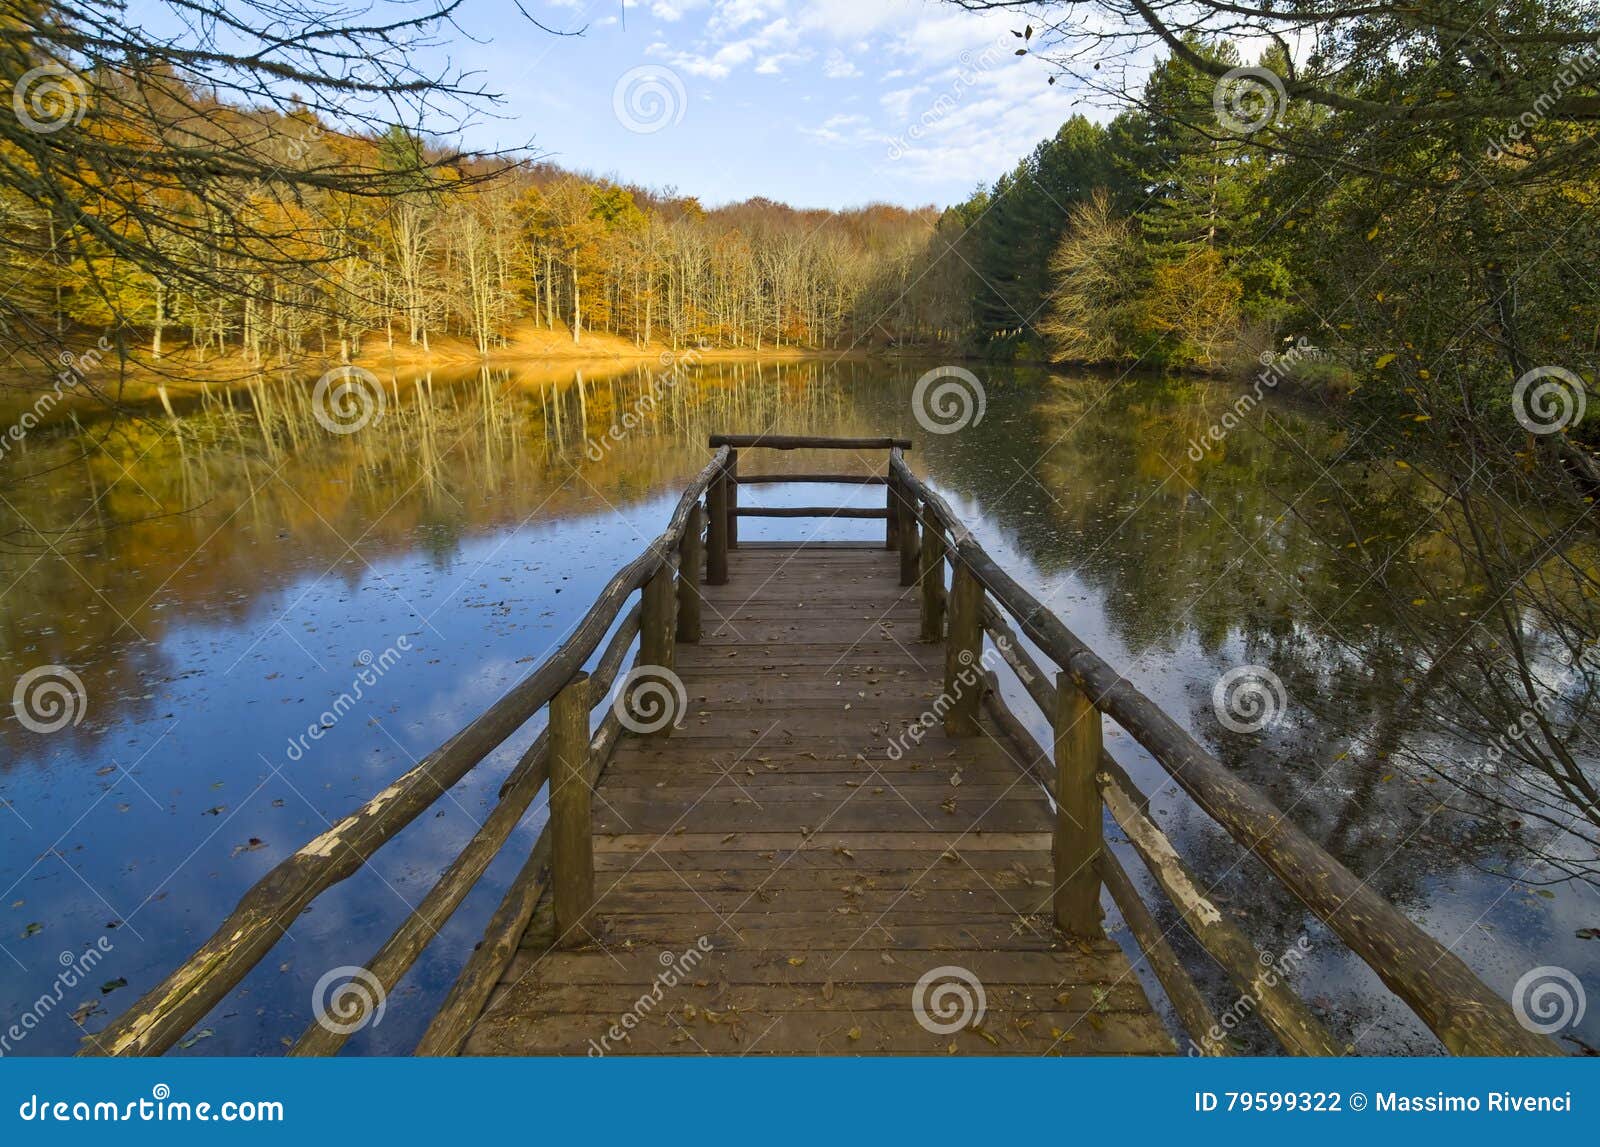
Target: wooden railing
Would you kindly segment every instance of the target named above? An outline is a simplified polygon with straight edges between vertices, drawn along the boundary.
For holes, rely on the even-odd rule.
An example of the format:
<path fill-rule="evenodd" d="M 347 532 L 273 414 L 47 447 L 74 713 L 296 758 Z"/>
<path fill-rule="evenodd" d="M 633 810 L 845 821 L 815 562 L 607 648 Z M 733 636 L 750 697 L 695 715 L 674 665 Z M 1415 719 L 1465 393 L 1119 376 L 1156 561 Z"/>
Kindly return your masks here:
<path fill-rule="evenodd" d="M 591 734 L 591 711 L 608 696 L 636 637 L 639 665 L 672 668 L 675 644 L 701 639 L 701 567 L 709 584 L 725 584 L 741 515 L 884 518 L 886 546 L 898 550 L 900 583 L 919 595 L 921 640 L 945 645 L 945 731 L 957 738 L 979 734 L 980 704 L 1023 750 L 1023 767 L 1055 797 L 1053 916 L 1068 934 L 1100 934 L 1102 888 L 1109 892 L 1186 1030 L 1205 1054 L 1229 1054 L 1213 1013 L 1101 833 L 1106 809 L 1197 940 L 1233 980 L 1287 1052 L 1336 1056 L 1345 1052 L 1282 978 L 1267 974 L 1253 945 L 1214 903 L 1147 812 L 1147 801 L 1101 744 L 1101 713 L 1125 728 L 1230 836 L 1253 854 L 1419 1015 L 1450 1051 L 1462 1054 L 1561 1054 L 1554 1043 L 1521 1027 L 1509 1008 L 1448 951 L 1311 840 L 1268 800 L 1232 774 L 1173 720 L 1112 669 L 991 559 L 942 498 L 917 479 L 905 462 L 906 439 L 716 435 L 709 440 L 716 453 L 683 494 L 663 534 L 613 577 L 556 652 L 479 717 L 356 811 L 280 863 L 249 890 L 204 945 L 104 1030 L 89 1038 L 81 1055 L 157 1055 L 171 1048 L 260 962 L 315 898 L 351 874 L 548 704 L 548 724 L 510 770 L 491 813 L 417 906 L 363 966 L 383 995 L 393 989 L 484 873 L 540 792 L 548 789 L 550 817 L 415 1051 L 421 1055 L 454 1055 L 491 996 L 546 890 L 550 892 L 559 944 L 585 942 L 584 921 L 595 901 L 590 795 L 623 730 L 612 706 Z M 754 448 L 888 450 L 886 474 L 739 475 L 737 450 Z M 782 482 L 885 485 L 884 509 L 738 507 L 738 486 Z M 978 689 L 966 684 L 981 660 L 986 632 L 1054 729 L 1048 755 L 1004 703 L 991 673 Z M 332 1026 L 313 1022 L 290 1051 L 295 1055 L 333 1055 L 358 1028 L 372 1000 L 352 994 L 357 1009 Z M 1058 666 L 1053 683 L 1018 640 L 1012 622 Z M 670 736 L 670 720 L 651 735 Z"/>
<path fill-rule="evenodd" d="M 901 451 L 911 449 L 911 440 L 896 438 L 840 438 L 781 435 L 736 435 L 716 434 L 709 437 L 710 448 L 730 451 L 720 478 L 713 481 L 708 497 L 708 584 L 726 583 L 726 552 L 738 545 L 738 521 L 740 517 L 886 519 L 885 546 L 896 546 L 900 524 L 894 514 L 896 502 L 892 487 L 887 495 L 885 507 L 739 507 L 738 498 L 739 486 L 782 483 L 879 485 L 892 486 L 892 474 L 809 473 L 740 475 L 738 450 L 757 448 L 781 450 L 878 450 Z"/>
<path fill-rule="evenodd" d="M 1023 745 L 1029 762 L 1053 760 L 1053 769 L 1028 768 L 1056 797 L 1054 916 L 1067 933 L 1098 931 L 1101 885 L 1108 890 L 1199 1051 L 1227 1055 L 1226 1041 L 1206 1036 L 1219 1028 L 1207 1004 L 1161 932 L 1133 882 L 1101 837 L 1103 804 L 1199 943 L 1223 968 L 1285 1050 L 1293 1054 L 1337 1055 L 1345 1052 L 1281 976 L 1268 974 L 1255 947 L 1215 904 L 1147 812 L 1147 800 L 1102 746 L 1100 714 L 1110 717 L 1139 742 L 1200 807 L 1368 965 L 1453 1053 L 1479 1055 L 1559 1055 L 1556 1044 L 1519 1024 L 1510 1006 L 1480 981 L 1462 961 L 1306 835 L 1271 801 L 1234 775 L 1157 705 L 1107 664 L 991 558 L 945 501 L 915 476 L 897 448 L 891 451 L 889 487 L 904 586 L 920 583 L 923 640 L 937 640 L 942 623 L 946 645 L 946 732 L 957 737 L 976 734 L 979 692 L 998 724 Z M 994 689 L 962 689 L 960 673 L 979 662 L 985 631 L 1051 724 L 1054 744 L 1046 754 Z M 1058 667 L 1053 683 L 1018 640 L 1008 618 Z M 943 585 L 945 563 L 952 568 L 948 592 Z"/>
<path fill-rule="evenodd" d="M 278 864 L 249 890 L 204 945 L 105 1029 L 88 1038 L 80 1055 L 159 1055 L 173 1046 L 259 963 L 315 898 L 353 873 L 548 704 L 550 722 L 512 768 L 486 821 L 393 934 L 364 965 L 385 994 L 395 986 L 480 878 L 543 787 L 550 786 L 551 818 L 490 921 L 483 943 L 475 950 L 417 1048 L 417 1054 L 452 1054 L 487 1000 L 551 878 L 558 920 L 579 920 L 593 889 L 592 862 L 586 880 L 580 864 L 589 851 L 588 793 L 616 746 L 621 729 L 619 716 L 609 710 L 591 737 L 590 710 L 605 699 L 635 637 L 640 641 L 639 663 L 669 665 L 674 640 L 698 640 L 702 513 L 700 499 L 714 481 L 723 486 L 732 450 L 724 447 L 687 487 L 662 535 L 614 575 L 557 651 L 488 710 L 357 810 Z M 364 1001 L 332 1027 L 313 1022 L 290 1051 L 297 1055 L 333 1054 L 361 1024 Z M 591 673 L 582 671 L 610 631 L 610 638 Z M 642 598 L 612 630 L 635 591 Z"/>

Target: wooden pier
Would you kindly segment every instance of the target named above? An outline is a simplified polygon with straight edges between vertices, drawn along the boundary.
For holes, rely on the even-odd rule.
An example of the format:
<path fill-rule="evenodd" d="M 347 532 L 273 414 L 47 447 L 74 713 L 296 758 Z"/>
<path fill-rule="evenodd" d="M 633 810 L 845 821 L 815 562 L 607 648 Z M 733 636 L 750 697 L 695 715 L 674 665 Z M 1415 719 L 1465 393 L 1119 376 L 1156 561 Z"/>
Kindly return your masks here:
<path fill-rule="evenodd" d="M 220 1003 L 317 895 L 352 872 L 515 731 L 548 707 L 548 723 L 503 783 L 500 802 L 413 913 L 362 967 L 383 993 L 397 984 L 539 798 L 548 803 L 548 822 L 415 1052 L 419 1054 L 1172 1054 L 1182 1044 L 1205 1055 L 1233 1054 L 1215 1009 L 1182 963 L 1105 834 L 1115 830 L 1263 1025 L 1289 1054 L 1336 1055 L 1348 1052 L 1261 957 L 1242 927 L 1214 905 L 1101 741 L 1105 717 L 1139 741 L 1204 810 L 1284 883 L 1458 1054 L 1559 1054 L 1448 951 L 1319 847 L 1089 649 L 996 564 L 904 459 L 904 440 L 713 436 L 713 459 L 685 492 L 663 535 L 615 576 L 558 651 L 484 714 L 370 802 L 264 876 L 196 954 L 85 1045 L 84 1054 L 161 1054 Z M 881 484 L 884 506 L 847 512 L 885 521 L 882 543 L 739 543 L 740 518 L 841 516 L 837 508 L 740 506 L 739 487 L 777 482 Z M 741 450 L 888 452 L 889 465 L 839 473 L 740 474 Z M 999 673 L 1012 674 L 1049 718 L 1051 744 L 1038 745 L 996 689 Z M 334 1054 L 361 1023 L 310 1023 L 291 1054 Z M 1148 999 L 1145 983 L 1163 992 L 1180 1031 L 1169 1031 Z M 1106 935 L 1102 916 L 1113 905 L 1126 925 L 1127 949 Z M 1018 633 L 1056 664 L 1047 674 Z"/>

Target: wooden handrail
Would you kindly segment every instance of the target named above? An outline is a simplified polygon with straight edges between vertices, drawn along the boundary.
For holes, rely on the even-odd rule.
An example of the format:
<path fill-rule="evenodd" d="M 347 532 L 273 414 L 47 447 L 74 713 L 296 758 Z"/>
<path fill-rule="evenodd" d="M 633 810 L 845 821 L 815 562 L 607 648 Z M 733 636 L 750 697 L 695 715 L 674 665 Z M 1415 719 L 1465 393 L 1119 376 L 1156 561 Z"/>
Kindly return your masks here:
<path fill-rule="evenodd" d="M 1145 958 L 1146 963 L 1168 997 L 1182 1027 L 1201 1056 L 1225 1056 L 1233 1054 L 1226 1041 L 1207 1037 L 1220 1027 L 1205 998 L 1174 951 L 1132 881 L 1113 852 L 1106 850 L 1099 856 L 1099 874 Z M 1051 756 L 1013 712 L 1000 694 L 997 676 L 990 670 L 984 704 L 990 716 L 1022 754 L 1012 760 L 1020 771 L 1050 792 L 1054 778 L 1040 766 Z M 1102 763 L 1113 763 L 1110 755 L 1102 750 Z"/>
<path fill-rule="evenodd" d="M 1281 978 L 1266 975 L 1254 947 L 1206 896 L 1165 835 L 1150 818 L 1147 799 L 1110 754 L 1102 748 L 1095 777 L 1101 799 L 1196 940 L 1257 1007 L 1264 1024 L 1288 1053 L 1304 1055 L 1339 1055 L 1344 1051 Z M 1038 705 L 1051 712 L 1059 692 L 1021 644 L 992 600 L 985 600 L 985 626 L 1004 659 Z M 1143 903 L 1126 903 L 1113 885 L 1109 868 L 1118 863 L 1107 853 L 1102 857 L 1111 863 L 1101 873 L 1154 967 L 1162 956 L 1140 937 L 1133 918 L 1145 909 Z M 1214 1020 L 1198 1028 L 1186 1022 L 1188 1032 L 1204 1054 L 1222 1054 L 1213 1048 L 1219 1041 L 1208 1036 L 1215 1028 Z M 1043 759 L 1045 755 L 1024 728 L 1010 731 L 1013 739 L 1024 738 Z M 1168 991 L 1176 1009 L 1185 987 L 1181 983 Z M 1027 771 L 1054 793 L 1054 785 L 1035 768 Z M 1004 710 L 1004 701 L 992 696 L 990 704 Z M 1165 942 L 1158 930 L 1149 940 Z M 1124 892 L 1138 895 L 1130 881 Z M 1015 721 L 1007 709 L 1003 717 Z"/>
<path fill-rule="evenodd" d="M 320 894 L 358 870 L 365 860 L 415 819 L 546 704 L 579 671 L 611 627 L 627 598 L 673 558 L 691 508 L 725 465 L 730 452 L 725 446 L 687 487 L 664 533 L 614 575 L 592 606 L 556 652 L 471 723 L 361 807 L 277 865 L 248 890 L 209 939 L 181 965 L 141 997 L 129 1010 L 87 1041 L 79 1055 L 158 1055 L 170 1048 L 215 1005 L 274 947 L 286 929 Z"/>
<path fill-rule="evenodd" d="M 912 449 L 912 440 L 891 437 L 875 438 L 843 438 L 765 434 L 712 434 L 707 443 L 714 448 L 724 446 L 736 448 L 763 448 L 784 450 L 803 449 Z"/>
<path fill-rule="evenodd" d="M 831 517 L 855 519 L 883 519 L 889 516 L 887 509 L 871 507 L 831 507 L 819 506 L 797 507 L 741 506 L 733 512 L 736 517 L 800 518 L 805 517 Z"/>
<path fill-rule="evenodd" d="M 550 732 L 543 729 L 507 776 L 498 793 L 498 802 L 477 833 L 446 869 L 421 902 L 371 958 L 362 965 L 374 975 L 383 994 L 392 990 L 451 916 L 484 873 L 549 778 Z M 351 1001 L 359 1011 L 342 1017 L 338 1027 L 312 1022 L 288 1053 L 293 1056 L 334 1055 L 359 1027 L 372 998 L 366 993 L 352 993 Z M 635 605 L 615 631 L 591 678 L 594 699 L 605 697 L 638 630 L 639 607 Z"/>
<path fill-rule="evenodd" d="M 737 475 L 736 485 L 777 484 L 793 483 L 803 484 L 882 485 L 887 483 L 887 476 L 876 474 L 838 474 L 805 473 L 801 474 L 773 474 Z"/>
<path fill-rule="evenodd" d="M 967 570 L 1016 621 L 1020 629 L 1088 694 L 1097 708 L 1125 728 L 1235 841 L 1252 852 L 1419 1016 L 1452 1053 L 1474 1055 L 1559 1055 L 1554 1041 L 1521 1027 L 1509 1005 L 1492 991 L 1460 959 L 1315 842 L 1267 798 L 1232 773 L 1152 701 L 1106 663 L 990 557 L 944 499 L 915 477 L 903 458 L 891 456 L 891 476 L 916 496 L 952 537 L 947 556 L 959 570 Z"/>

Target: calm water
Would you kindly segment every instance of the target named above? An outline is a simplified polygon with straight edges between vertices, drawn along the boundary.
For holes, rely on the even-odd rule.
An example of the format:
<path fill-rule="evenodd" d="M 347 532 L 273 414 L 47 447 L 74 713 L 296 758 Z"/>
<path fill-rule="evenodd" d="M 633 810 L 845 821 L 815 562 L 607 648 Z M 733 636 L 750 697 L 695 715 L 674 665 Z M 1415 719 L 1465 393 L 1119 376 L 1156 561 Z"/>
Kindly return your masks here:
<path fill-rule="evenodd" d="M 1582 886 L 1536 891 L 1520 859 L 1504 856 L 1383 758 L 1425 734 L 1387 703 L 1399 686 L 1351 648 L 1380 650 L 1401 640 L 1380 605 L 1335 568 L 1311 512 L 1343 466 L 1341 438 L 1309 412 L 1268 404 L 1228 438 L 1222 458 L 1192 463 L 1187 444 L 1220 417 L 1233 392 L 1194 382 L 1105 380 L 986 370 L 987 411 L 980 424 L 940 437 L 916 425 L 909 400 L 921 365 L 807 364 L 709 366 L 682 384 L 620 447 L 584 450 L 641 391 L 642 370 L 394 378 L 383 417 L 353 435 L 331 435 L 311 419 L 302 388 L 281 385 L 119 424 L 85 422 L 80 434 L 34 434 L 0 466 L 0 693 L 40 665 L 67 666 L 83 684 L 81 721 L 41 734 L 0 708 L 0 1018 L 36 1017 L 11 1054 L 67 1054 L 199 945 L 255 879 L 456 731 L 531 669 L 589 604 L 595 588 L 659 531 L 683 481 L 704 465 L 706 433 L 727 429 L 915 437 L 914 459 L 999 558 L 1104 656 L 1504 994 L 1534 965 L 1559 964 L 1600 985 L 1600 944 L 1577 933 L 1600 924 L 1600 898 Z M 476 828 L 532 728 L 493 755 L 353 878 L 324 896 L 187 1043 L 192 1054 L 275 1054 L 310 1022 L 313 985 L 328 968 L 366 960 Z M 1265 954 L 1309 944 L 1293 978 L 1336 1033 L 1367 1053 L 1436 1051 L 1435 1042 L 1377 981 L 1181 794 L 1127 736 L 1108 726 L 1108 745 L 1152 797 L 1155 815 Z M 496 866 L 390 999 L 385 1020 L 352 1039 L 350 1052 L 407 1052 L 470 949 L 542 820 L 532 813 Z M 1289 695 L 1283 721 L 1256 735 L 1228 733 L 1213 714 L 1211 688 L 1223 671 L 1250 662 L 1272 667 Z M 881 490 L 746 489 L 745 500 L 812 502 L 881 498 Z M 366 670 L 360 703 L 302 751 L 292 743 Z M 91 975 L 47 1010 L 62 964 L 91 947 L 105 954 Z M 746 523 L 744 538 L 797 536 L 810 522 Z M 876 537 L 880 522 L 830 523 L 819 537 Z M 1219 1010 L 1236 995 L 1213 970 L 1202 978 Z M 1600 1007 L 1593 1007 L 1576 1034 L 1600 1045 Z M 1210 967 L 1192 944 L 1178 943 L 1193 969 Z M 777 463 L 818 470 L 828 463 L 794 457 Z"/>

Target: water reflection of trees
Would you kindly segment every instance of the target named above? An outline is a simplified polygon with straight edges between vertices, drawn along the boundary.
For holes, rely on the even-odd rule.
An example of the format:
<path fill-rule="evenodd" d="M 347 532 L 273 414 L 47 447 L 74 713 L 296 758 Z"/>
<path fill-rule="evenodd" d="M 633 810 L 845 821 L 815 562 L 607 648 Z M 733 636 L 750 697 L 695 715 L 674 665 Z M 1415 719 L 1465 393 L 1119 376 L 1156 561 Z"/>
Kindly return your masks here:
<path fill-rule="evenodd" d="M 1086 624 L 1104 623 L 1126 651 L 1121 668 L 1135 678 L 1177 667 L 1185 681 L 1189 724 L 1214 745 L 1221 759 L 1267 793 L 1322 845 L 1396 902 L 1422 908 L 1430 881 L 1465 864 L 1504 870 L 1513 854 L 1508 832 L 1490 804 L 1461 798 L 1428 770 L 1407 766 L 1420 756 L 1445 762 L 1471 755 L 1475 746 L 1449 742 L 1430 713 L 1448 698 L 1441 674 L 1408 655 L 1412 632 L 1394 606 L 1397 590 L 1410 599 L 1418 582 L 1472 590 L 1450 547 L 1437 541 L 1449 521 L 1386 498 L 1366 496 L 1372 472 L 1339 429 L 1285 403 L 1269 403 L 1210 450 L 1190 449 L 1232 406 L 1238 391 L 1193 380 L 1050 379 L 1026 410 L 970 430 L 962 464 L 938 468 L 939 481 L 978 503 L 979 513 L 1050 582 L 1071 581 L 1091 591 Z M 1303 930 L 1320 931 L 1294 899 L 1184 799 L 1167 801 L 1167 815 L 1186 855 L 1212 880 L 1263 950 L 1283 952 Z M 1281 723 L 1255 734 L 1231 734 L 1213 714 L 1210 686 L 1220 673 L 1242 663 L 1268 666 L 1281 678 L 1290 703 Z M 1351 538 L 1395 556 L 1384 578 L 1366 582 L 1342 559 Z M 1070 619 L 1075 605 L 1055 602 Z"/>
<path fill-rule="evenodd" d="M 653 362 L 589 368 L 384 376 L 384 413 L 355 433 L 332 434 L 317 421 L 305 380 L 277 379 L 230 391 L 207 389 L 185 404 L 36 433 L 7 466 L 30 480 L 6 482 L 0 505 L 0 562 L 7 591 L 0 601 L 0 661 L 17 672 L 48 662 L 74 667 L 95 703 L 75 735 L 91 739 L 137 709 L 151 685 L 183 671 L 162 659 L 162 638 L 185 622 L 243 623 L 274 588 L 341 567 L 351 579 L 388 557 L 420 551 L 442 568 L 468 537 L 634 503 L 675 487 L 704 463 L 706 434 L 734 428 L 772 426 L 813 433 L 861 433 L 860 417 L 847 394 L 861 367 L 807 362 L 715 363 L 674 373 Z M 643 411 L 620 444 L 585 453 L 625 412 Z M 6 761 L 16 761 L 27 733 L 5 721 Z"/>

